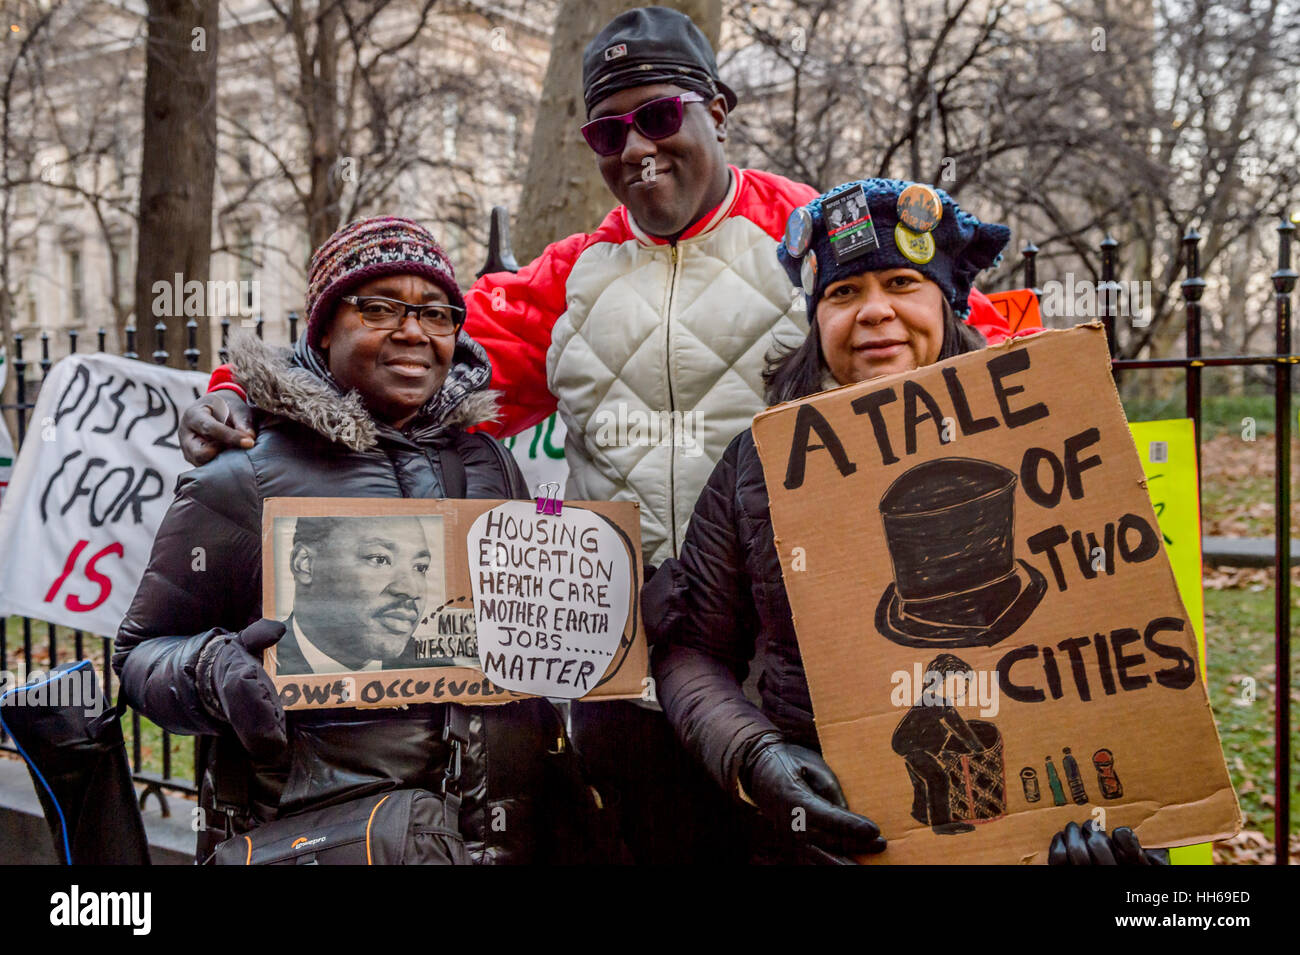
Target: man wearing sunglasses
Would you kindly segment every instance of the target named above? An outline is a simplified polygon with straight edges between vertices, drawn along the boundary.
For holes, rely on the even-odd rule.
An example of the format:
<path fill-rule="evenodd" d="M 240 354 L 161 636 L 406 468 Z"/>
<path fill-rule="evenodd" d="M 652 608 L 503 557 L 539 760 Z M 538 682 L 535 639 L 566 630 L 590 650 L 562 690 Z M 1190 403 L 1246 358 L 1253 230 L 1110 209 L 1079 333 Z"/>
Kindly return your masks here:
<path fill-rule="evenodd" d="M 728 114 L 737 104 L 736 94 L 719 79 L 713 49 L 689 17 L 665 7 L 626 10 L 606 25 L 583 51 L 583 86 L 588 118 L 581 131 L 610 190 L 619 203 L 591 234 L 575 234 L 552 244 L 519 272 L 485 274 L 466 294 L 466 332 L 486 348 L 493 367 L 492 386 L 503 394 L 500 418 L 491 429 L 500 436 L 520 433 L 558 410 L 567 427 L 568 498 L 639 502 L 643 556 L 651 568 L 677 553 L 697 498 L 729 442 L 764 408 L 763 359 L 776 345 L 797 346 L 808 333 L 802 295 L 793 293 L 775 254 L 790 212 L 818 195 L 818 190 L 771 173 L 728 165 L 724 148 Z M 721 861 L 733 844 L 715 786 L 680 748 L 658 706 L 607 702 L 573 705 L 573 734 L 602 792 L 620 805 L 627 840 L 637 861 Z M 194 439 L 233 444 L 241 437 L 214 414 L 201 421 L 191 408 L 182 423 L 182 444 L 191 462 L 203 461 Z M 658 428 L 659 442 L 631 440 L 607 425 L 620 421 L 693 421 L 698 429 L 688 445 L 677 430 Z M 998 313 L 972 294 L 972 324 L 1005 325 Z"/>
<path fill-rule="evenodd" d="M 728 116 L 738 97 L 719 77 L 712 48 L 691 19 L 672 9 L 652 7 L 625 11 L 606 25 L 584 50 L 582 81 L 588 120 L 580 129 L 618 206 L 593 231 L 556 242 L 518 273 L 486 274 L 467 294 L 467 329 L 491 354 L 495 386 L 505 394 L 500 434 L 521 432 L 558 410 L 566 426 L 567 496 L 575 499 L 630 500 L 640 503 L 643 556 L 650 568 L 676 554 L 695 501 L 727 444 L 763 406 L 760 375 L 765 354 L 779 342 L 798 344 L 807 328 L 776 260 L 775 247 L 791 208 L 813 199 L 817 191 L 782 177 L 729 165 L 724 149 Z M 619 809 L 625 839 L 637 862 L 743 862 L 738 815 L 685 755 L 658 705 L 608 702 L 572 705 L 573 736 L 599 791 Z M 637 441 L 606 426 L 620 419 L 697 422 L 691 446 L 662 426 L 658 442 Z"/>

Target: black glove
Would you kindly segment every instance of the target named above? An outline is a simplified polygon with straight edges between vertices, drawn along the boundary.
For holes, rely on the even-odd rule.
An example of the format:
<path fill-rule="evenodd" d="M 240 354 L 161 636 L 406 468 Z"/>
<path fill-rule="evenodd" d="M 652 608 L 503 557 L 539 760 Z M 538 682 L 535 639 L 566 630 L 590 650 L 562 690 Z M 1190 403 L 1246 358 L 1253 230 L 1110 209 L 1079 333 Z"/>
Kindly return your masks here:
<path fill-rule="evenodd" d="M 819 754 L 807 748 L 788 743 L 768 733 L 750 752 L 740 773 L 742 786 L 761 811 L 783 834 L 788 832 L 812 861 L 828 864 L 851 864 L 850 856 L 881 852 L 887 847 L 877 825 L 869 819 L 851 812 L 835 775 Z M 796 827 L 795 809 L 803 809 L 802 826 Z"/>
<path fill-rule="evenodd" d="M 256 762 L 275 762 L 284 755 L 287 745 L 285 715 L 273 682 L 261 665 L 261 652 L 278 642 L 285 633 L 285 625 L 279 621 L 261 618 L 237 634 L 226 634 L 215 637 L 206 644 L 200 654 L 196 670 L 199 697 L 212 716 L 230 725 L 243 747 Z"/>
<path fill-rule="evenodd" d="M 1071 821 L 1063 831 L 1053 835 L 1049 851 L 1049 865 L 1170 865 L 1168 850 L 1143 850 L 1131 827 L 1116 828 L 1110 836 L 1087 820 L 1082 826 Z"/>

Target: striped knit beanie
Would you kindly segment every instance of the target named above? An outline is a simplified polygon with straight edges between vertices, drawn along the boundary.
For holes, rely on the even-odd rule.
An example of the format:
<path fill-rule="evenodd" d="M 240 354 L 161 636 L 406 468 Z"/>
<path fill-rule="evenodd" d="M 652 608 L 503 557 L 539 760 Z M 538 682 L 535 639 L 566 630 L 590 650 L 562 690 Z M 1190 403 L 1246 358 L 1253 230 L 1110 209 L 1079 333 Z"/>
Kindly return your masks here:
<path fill-rule="evenodd" d="M 465 303 L 457 283 L 451 262 L 429 231 L 411 219 L 389 216 L 380 216 L 356 220 L 341 228 L 315 251 L 310 264 L 306 302 L 308 343 L 316 348 L 340 298 L 358 285 L 379 277 L 398 274 L 413 274 L 425 277 L 443 290 L 452 304 L 463 308 Z"/>

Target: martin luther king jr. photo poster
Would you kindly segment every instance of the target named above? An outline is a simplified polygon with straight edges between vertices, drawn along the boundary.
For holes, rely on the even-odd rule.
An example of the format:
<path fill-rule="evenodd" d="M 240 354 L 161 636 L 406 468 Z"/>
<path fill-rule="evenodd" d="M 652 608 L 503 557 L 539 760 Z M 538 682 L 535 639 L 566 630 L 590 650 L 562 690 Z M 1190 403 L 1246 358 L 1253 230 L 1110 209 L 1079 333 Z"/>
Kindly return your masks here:
<path fill-rule="evenodd" d="M 276 613 L 287 628 L 275 651 L 276 675 L 345 674 L 377 670 L 402 670 L 425 667 L 476 666 L 472 629 L 459 640 L 456 634 L 429 632 L 447 627 L 436 627 L 435 613 L 445 603 L 444 523 L 439 515 L 392 515 L 384 516 L 305 516 L 276 518 L 274 526 Z"/>

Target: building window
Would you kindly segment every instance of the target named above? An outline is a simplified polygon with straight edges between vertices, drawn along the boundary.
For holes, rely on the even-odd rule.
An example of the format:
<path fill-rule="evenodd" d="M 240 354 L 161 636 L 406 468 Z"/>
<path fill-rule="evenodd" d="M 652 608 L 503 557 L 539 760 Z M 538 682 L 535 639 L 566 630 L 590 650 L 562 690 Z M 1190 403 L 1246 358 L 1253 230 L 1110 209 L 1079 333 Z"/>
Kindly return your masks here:
<path fill-rule="evenodd" d="M 68 248 L 66 252 L 68 298 L 70 318 L 74 324 L 84 322 L 85 314 L 84 283 L 82 256 L 79 249 Z"/>
<path fill-rule="evenodd" d="M 251 316 L 254 307 L 253 284 L 255 280 L 255 266 L 253 241 L 251 231 L 246 228 L 239 228 L 237 235 L 238 263 L 238 277 L 240 293 L 240 308 L 242 314 Z"/>
<path fill-rule="evenodd" d="M 450 160 L 454 158 L 456 153 L 456 129 L 458 122 L 459 105 L 455 96 L 449 96 L 444 102 L 442 108 L 442 120 L 443 124 L 442 139 L 442 155 L 444 159 Z"/>
<path fill-rule="evenodd" d="M 26 322 L 27 326 L 34 328 L 39 326 L 36 279 L 29 257 L 21 261 L 28 276 L 24 291 Z"/>
<path fill-rule="evenodd" d="M 113 266 L 117 280 L 120 304 L 129 312 L 132 306 L 134 294 L 134 278 L 131 267 L 131 254 L 127 246 L 128 238 L 122 237 L 117 240 L 113 254 Z"/>
<path fill-rule="evenodd" d="M 464 267 L 468 256 L 473 253 L 472 242 L 471 225 L 477 209 L 474 199 L 466 192 L 459 192 L 450 199 L 447 205 L 447 218 L 446 225 L 451 253 L 453 260 Z"/>
<path fill-rule="evenodd" d="M 512 112 L 506 116 L 506 135 L 508 159 L 511 164 L 515 163 L 518 157 L 520 134 L 518 116 Z"/>
<path fill-rule="evenodd" d="M 38 326 L 37 291 L 38 278 L 34 268 L 34 257 L 29 244 L 21 243 L 16 246 L 12 253 L 12 268 L 19 281 L 15 304 L 15 319 L 26 328 Z"/>

